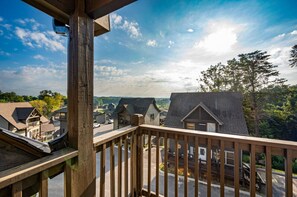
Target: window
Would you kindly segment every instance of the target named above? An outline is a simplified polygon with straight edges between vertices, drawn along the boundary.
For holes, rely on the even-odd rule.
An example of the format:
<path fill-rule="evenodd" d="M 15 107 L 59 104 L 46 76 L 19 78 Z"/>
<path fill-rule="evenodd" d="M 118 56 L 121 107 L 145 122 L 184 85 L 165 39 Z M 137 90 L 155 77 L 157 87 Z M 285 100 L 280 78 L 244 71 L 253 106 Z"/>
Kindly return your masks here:
<path fill-rule="evenodd" d="M 225 164 L 230 165 L 234 165 L 234 152 L 229 151 L 225 151 Z"/>
<path fill-rule="evenodd" d="M 207 123 L 207 131 L 210 132 L 216 132 L 216 124 L 214 123 Z"/>
<path fill-rule="evenodd" d="M 154 114 L 150 114 L 150 121 L 153 121 L 155 119 Z"/>
<path fill-rule="evenodd" d="M 195 129 L 195 123 L 186 123 L 186 129 L 196 130 Z"/>
<path fill-rule="evenodd" d="M 204 148 L 200 148 L 200 154 L 201 156 L 205 156 L 205 149 Z"/>

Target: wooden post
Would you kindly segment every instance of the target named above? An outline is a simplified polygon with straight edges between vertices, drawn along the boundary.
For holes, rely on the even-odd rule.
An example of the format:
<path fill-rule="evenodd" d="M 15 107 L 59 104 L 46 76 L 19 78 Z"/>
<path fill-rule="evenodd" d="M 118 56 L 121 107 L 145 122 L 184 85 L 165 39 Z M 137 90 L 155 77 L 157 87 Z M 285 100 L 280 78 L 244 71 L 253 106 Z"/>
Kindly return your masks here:
<path fill-rule="evenodd" d="M 136 140 L 136 159 L 136 169 L 135 167 L 136 173 L 136 194 L 133 196 L 142 196 L 141 191 L 142 193 L 143 183 L 143 140 L 142 136 L 141 131 L 142 130 L 138 129 L 136 135 L 135 134 Z M 136 114 L 131 117 L 131 125 L 134 126 L 138 126 L 144 123 L 144 119 L 143 115 L 140 114 Z"/>
<path fill-rule="evenodd" d="M 88 16 L 85 12 L 85 1 L 75 0 L 74 12 L 70 15 L 69 24 L 70 26 L 68 56 L 68 120 L 67 122 L 69 143 L 71 147 L 78 149 L 78 158 L 76 163 L 73 168 L 66 166 L 66 181 L 67 181 L 65 190 L 71 193 L 66 196 L 95 196 L 96 190 L 95 191 L 96 178 L 95 155 L 93 148 L 93 63 L 94 65 L 93 50 L 94 30 L 93 19 Z"/>

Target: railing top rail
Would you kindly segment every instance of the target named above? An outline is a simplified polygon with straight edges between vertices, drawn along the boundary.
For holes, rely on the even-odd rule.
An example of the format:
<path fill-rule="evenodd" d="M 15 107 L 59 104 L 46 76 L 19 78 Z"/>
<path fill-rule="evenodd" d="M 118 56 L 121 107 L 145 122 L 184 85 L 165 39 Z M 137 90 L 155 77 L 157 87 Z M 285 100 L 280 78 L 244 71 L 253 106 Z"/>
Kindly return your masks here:
<path fill-rule="evenodd" d="M 66 148 L 55 152 L 50 156 L 46 156 L 28 163 L 19 166 L 0 172 L 0 189 L 1 189 L 15 183 L 31 176 L 39 173 L 52 167 L 64 162 L 77 156 L 78 155 L 78 151 L 71 148 Z"/>
<path fill-rule="evenodd" d="M 140 125 L 140 130 L 147 130 L 160 132 L 167 133 L 182 135 L 191 136 L 196 136 L 204 138 L 210 138 L 216 140 L 232 141 L 233 142 L 235 141 L 244 144 L 253 144 L 261 146 L 268 146 L 278 148 L 282 148 L 294 150 L 297 150 L 297 142 L 282 140 L 263 138 L 249 136 L 233 135 L 229 134 L 217 133 L 202 131 L 184 129 L 165 127 L 150 125 L 149 125 L 144 124 Z"/>
<path fill-rule="evenodd" d="M 103 134 L 94 138 L 93 141 L 94 148 L 98 147 L 99 146 L 109 142 L 125 135 L 130 133 L 134 131 L 139 127 L 137 126 L 129 126 L 116 130 Z"/>

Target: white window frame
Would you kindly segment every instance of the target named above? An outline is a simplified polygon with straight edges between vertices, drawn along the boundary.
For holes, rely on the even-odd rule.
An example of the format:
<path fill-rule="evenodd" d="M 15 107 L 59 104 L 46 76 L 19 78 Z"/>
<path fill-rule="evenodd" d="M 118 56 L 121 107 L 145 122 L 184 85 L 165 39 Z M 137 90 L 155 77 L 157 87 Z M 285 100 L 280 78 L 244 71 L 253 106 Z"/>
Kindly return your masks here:
<path fill-rule="evenodd" d="M 235 163 L 234 158 L 234 152 L 232 151 L 226 151 L 225 149 L 225 165 L 232 166 L 234 166 L 234 161 Z M 229 153 L 233 154 L 233 164 L 227 163 L 228 160 L 227 155 L 228 153 L 231 154 Z"/>
<path fill-rule="evenodd" d="M 207 132 L 216 132 L 216 124 L 214 123 L 207 123 Z M 212 130 L 208 129 L 211 128 L 212 128 Z M 213 129 L 214 127 L 214 131 Z M 211 126 L 210 127 L 210 125 L 211 125 Z"/>

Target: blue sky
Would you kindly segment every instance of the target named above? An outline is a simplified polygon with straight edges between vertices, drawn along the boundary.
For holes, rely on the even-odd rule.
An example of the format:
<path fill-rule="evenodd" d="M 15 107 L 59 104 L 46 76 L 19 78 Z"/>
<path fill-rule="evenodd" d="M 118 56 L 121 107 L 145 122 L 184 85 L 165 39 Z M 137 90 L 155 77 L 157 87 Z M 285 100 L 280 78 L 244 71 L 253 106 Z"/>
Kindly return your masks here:
<path fill-rule="evenodd" d="M 94 93 L 98 96 L 142 96 L 169 97 L 171 92 L 197 91 L 197 79 L 201 71 L 206 69 L 211 65 L 219 62 L 223 63 L 241 53 L 247 53 L 256 50 L 266 50 L 271 56 L 271 62 L 279 66 L 280 75 L 288 79 L 288 83 L 297 84 L 297 68 L 293 69 L 288 66 L 289 52 L 291 47 L 297 43 L 297 16 L 296 11 L 297 1 L 221 1 L 203 1 L 141 0 L 110 14 L 112 31 L 95 38 L 95 64 Z M 49 89 L 66 94 L 67 81 L 67 38 L 56 35 L 52 30 L 52 18 L 19 0 L 0 1 L 0 91 L 14 91 L 19 94 L 38 95 L 40 90 Z"/>

